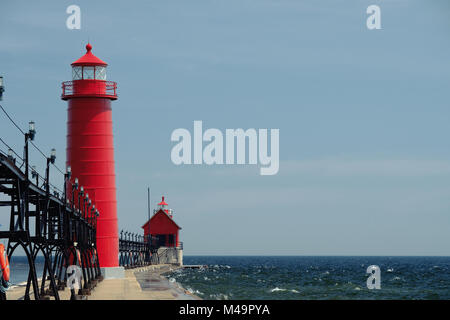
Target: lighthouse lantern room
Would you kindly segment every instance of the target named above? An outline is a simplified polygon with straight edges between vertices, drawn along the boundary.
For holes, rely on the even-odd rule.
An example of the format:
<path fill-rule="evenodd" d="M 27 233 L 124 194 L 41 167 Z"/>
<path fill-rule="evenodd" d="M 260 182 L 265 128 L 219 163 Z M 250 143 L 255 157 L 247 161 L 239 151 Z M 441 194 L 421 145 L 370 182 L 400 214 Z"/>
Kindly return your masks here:
<path fill-rule="evenodd" d="M 106 73 L 107 63 L 95 56 L 92 52 L 92 45 L 88 44 L 86 46 L 87 53 L 71 64 L 72 68 L 72 81 L 63 82 L 62 86 L 63 90 L 62 99 L 67 100 L 74 97 L 89 96 L 106 97 L 111 100 L 116 100 L 117 96 L 116 91 L 117 87 L 116 82 L 106 81 Z"/>

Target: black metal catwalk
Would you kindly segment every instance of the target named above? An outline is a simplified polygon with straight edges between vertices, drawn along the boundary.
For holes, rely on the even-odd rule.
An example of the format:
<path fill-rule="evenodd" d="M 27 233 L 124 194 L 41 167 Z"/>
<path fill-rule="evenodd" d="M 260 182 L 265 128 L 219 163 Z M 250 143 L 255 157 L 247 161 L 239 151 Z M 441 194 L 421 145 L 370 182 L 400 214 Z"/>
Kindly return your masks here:
<path fill-rule="evenodd" d="M 159 247 L 155 237 L 139 235 L 134 233 L 123 231 L 120 231 L 119 244 L 119 265 L 125 268 L 131 268 L 140 267 L 152 264 L 159 264 L 158 249 Z"/>
<path fill-rule="evenodd" d="M 46 176 L 40 188 L 40 176 L 32 169 L 32 179 L 29 179 L 28 150 L 28 136 L 25 140 L 24 161 L 25 173 L 18 167 L 14 158 L 0 153 L 0 206 L 10 207 L 10 222 L 8 231 L 0 231 L 0 239 L 8 239 L 7 254 L 10 262 L 17 248 L 21 247 L 26 254 L 29 267 L 28 279 L 25 291 L 24 300 L 33 298 L 37 300 L 48 299 L 52 296 L 59 301 L 59 290 L 64 290 L 68 283 L 68 276 L 66 270 L 70 265 L 76 265 L 80 267 L 82 272 L 81 286 L 77 292 L 72 289 L 71 299 L 82 299 L 84 295 L 89 295 L 92 288 L 102 279 L 96 246 L 96 225 L 99 214 L 94 205 L 78 184 L 78 179 L 71 180 L 70 167 L 64 177 L 64 189 L 62 196 L 56 192 L 50 194 L 49 171 L 49 164 L 54 162 L 54 155 L 48 158 Z M 44 258 L 44 267 L 41 276 L 36 273 L 36 258 L 40 253 Z M 7 292 L 0 292 L 0 299 L 7 299 Z"/>

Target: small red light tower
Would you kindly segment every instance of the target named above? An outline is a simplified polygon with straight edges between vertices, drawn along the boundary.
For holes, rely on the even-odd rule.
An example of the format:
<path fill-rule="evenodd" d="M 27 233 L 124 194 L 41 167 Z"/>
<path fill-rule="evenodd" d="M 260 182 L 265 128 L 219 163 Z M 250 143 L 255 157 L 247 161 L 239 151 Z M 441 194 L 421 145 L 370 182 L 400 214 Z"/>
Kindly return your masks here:
<path fill-rule="evenodd" d="M 165 202 L 164 197 L 165 196 L 162 196 L 162 200 L 159 204 L 158 202 L 158 209 L 161 209 L 165 211 L 163 212 L 166 212 L 172 219 L 172 210 L 168 209 L 168 204 Z"/>
<path fill-rule="evenodd" d="M 80 186 L 84 186 L 84 190 L 88 193 L 98 209 L 100 214 L 97 225 L 97 243 L 100 266 L 104 268 L 114 268 L 119 266 L 118 255 L 118 233 L 114 157 L 111 101 L 117 99 L 116 82 L 106 81 L 106 63 L 92 54 L 92 45 L 86 44 L 86 54 L 79 59 L 72 63 L 72 81 L 62 82 L 62 99 L 68 101 L 67 158 L 66 165 L 71 166 L 73 179 L 78 178 Z"/>
<path fill-rule="evenodd" d="M 150 235 L 157 240 L 158 245 L 164 247 L 173 247 L 177 248 L 180 246 L 179 235 L 179 231 L 181 228 L 173 219 L 173 210 L 168 209 L 168 205 L 165 200 L 163 195 L 162 200 L 158 205 L 158 208 L 155 210 L 153 215 L 142 227 L 144 230 L 144 236 L 148 236 Z"/>

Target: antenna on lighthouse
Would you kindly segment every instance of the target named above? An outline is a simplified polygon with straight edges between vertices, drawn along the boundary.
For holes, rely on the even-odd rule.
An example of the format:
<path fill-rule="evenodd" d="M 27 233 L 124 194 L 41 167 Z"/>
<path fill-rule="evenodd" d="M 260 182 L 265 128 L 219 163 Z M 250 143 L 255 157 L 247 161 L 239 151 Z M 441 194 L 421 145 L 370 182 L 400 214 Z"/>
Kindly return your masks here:
<path fill-rule="evenodd" d="M 148 217 L 149 221 L 151 217 L 150 200 L 150 189 L 148 186 Z"/>
<path fill-rule="evenodd" d="M 148 186 L 148 224 L 147 229 L 148 227 L 148 233 L 150 247 L 152 244 L 152 237 L 150 227 L 151 212 L 150 205 L 150 189 Z"/>

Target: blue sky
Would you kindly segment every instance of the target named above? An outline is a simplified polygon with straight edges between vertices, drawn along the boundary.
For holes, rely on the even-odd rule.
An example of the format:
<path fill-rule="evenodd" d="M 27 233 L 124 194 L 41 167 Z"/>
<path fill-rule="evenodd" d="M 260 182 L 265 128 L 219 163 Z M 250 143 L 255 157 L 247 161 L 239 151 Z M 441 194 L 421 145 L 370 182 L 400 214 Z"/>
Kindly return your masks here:
<path fill-rule="evenodd" d="M 58 150 L 57 166 L 63 168 L 65 163 L 66 103 L 60 99 L 62 81 L 71 80 L 70 63 L 84 54 L 88 38 L 93 46 L 93 53 L 108 63 L 108 80 L 118 81 L 119 97 L 113 104 L 119 227 L 138 232 L 146 219 L 146 187 L 150 186 L 154 205 L 163 193 L 180 225 L 186 254 L 389 255 L 450 255 L 450 151 L 448 142 L 450 113 L 450 5 L 447 1 L 281 0 L 180 1 L 60 1 L 32 2 L 18 1 L 2 3 L 0 13 L 0 71 L 7 85 L 3 105 L 24 128 L 30 119 L 37 124 L 36 142 L 44 151 L 54 147 Z M 280 170 L 276 176 L 260 176 L 258 166 L 174 166 L 170 159 L 172 130 L 186 128 L 193 132 L 193 120 L 202 120 L 204 128 L 232 129 L 239 128 L 280 128 Z M 0 135 L 20 152 L 23 139 L 4 117 L 0 115 Z M 68 30 L 65 26 L 67 5 L 79 4 L 82 17 L 81 30 Z M 381 6 L 382 30 L 366 29 L 366 9 L 371 3 Z M 32 160 L 43 173 L 44 159 L 34 151 Z M 8 224 L 8 214 L 1 209 L 0 224 Z M 54 172 L 53 181 L 61 186 L 62 178 Z"/>

